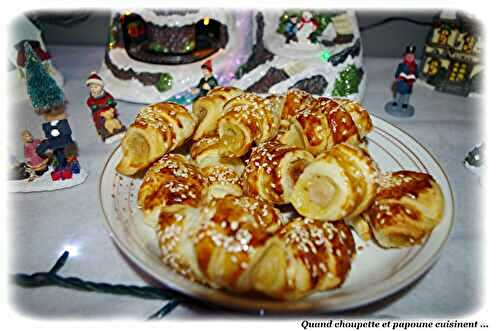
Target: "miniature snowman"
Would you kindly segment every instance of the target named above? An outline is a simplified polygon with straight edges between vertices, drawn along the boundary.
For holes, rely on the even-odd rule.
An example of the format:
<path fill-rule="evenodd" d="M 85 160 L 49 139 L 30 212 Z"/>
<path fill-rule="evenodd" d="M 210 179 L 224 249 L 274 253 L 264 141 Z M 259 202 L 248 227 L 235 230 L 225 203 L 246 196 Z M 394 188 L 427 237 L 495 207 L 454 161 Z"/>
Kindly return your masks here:
<path fill-rule="evenodd" d="M 298 43 L 306 44 L 311 42 L 310 37 L 311 33 L 313 33 L 317 28 L 317 24 L 315 20 L 313 18 L 313 14 L 309 11 L 304 11 L 302 15 L 300 23 L 298 24 L 298 28 L 296 36 L 298 40 Z"/>

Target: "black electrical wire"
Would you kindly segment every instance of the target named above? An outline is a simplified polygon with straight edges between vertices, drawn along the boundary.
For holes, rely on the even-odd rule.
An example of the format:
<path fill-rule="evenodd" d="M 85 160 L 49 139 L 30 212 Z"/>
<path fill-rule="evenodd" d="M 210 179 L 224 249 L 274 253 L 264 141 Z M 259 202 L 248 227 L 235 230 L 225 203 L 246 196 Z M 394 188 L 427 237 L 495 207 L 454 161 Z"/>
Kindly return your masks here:
<path fill-rule="evenodd" d="M 421 21 L 405 17 L 401 17 L 396 16 L 392 17 L 388 17 L 380 21 L 360 27 L 360 31 L 363 31 L 372 29 L 386 24 L 391 22 L 398 21 L 402 21 L 411 23 L 416 25 L 425 26 L 432 26 L 432 22 L 429 22 Z"/>
<path fill-rule="evenodd" d="M 65 251 L 59 258 L 49 272 L 40 272 L 29 274 L 18 273 L 13 275 L 11 279 L 16 285 L 27 288 L 32 288 L 50 286 L 58 286 L 83 291 L 140 297 L 146 299 L 166 300 L 169 302 L 155 313 L 148 318 L 153 319 L 162 318 L 178 306 L 181 302 L 191 302 L 193 300 L 183 294 L 167 288 L 159 288 L 148 286 L 119 285 L 87 281 L 74 277 L 63 277 L 56 274 L 65 264 L 69 256 L 69 252 Z"/>

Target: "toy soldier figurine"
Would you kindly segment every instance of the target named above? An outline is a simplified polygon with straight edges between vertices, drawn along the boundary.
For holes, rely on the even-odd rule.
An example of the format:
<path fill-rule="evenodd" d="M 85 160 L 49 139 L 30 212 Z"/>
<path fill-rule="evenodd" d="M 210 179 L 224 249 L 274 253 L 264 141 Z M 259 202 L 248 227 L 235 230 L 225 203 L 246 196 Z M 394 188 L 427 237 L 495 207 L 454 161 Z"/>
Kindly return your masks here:
<path fill-rule="evenodd" d="M 398 65 L 395 75 L 395 80 L 393 83 L 392 88 L 394 97 L 394 101 L 392 103 L 388 103 L 385 108 L 387 112 L 395 116 L 402 117 L 411 117 L 414 113 L 414 108 L 409 103 L 410 96 L 412 92 L 412 88 L 414 83 L 418 77 L 418 68 L 415 59 L 415 46 L 409 44 L 406 49 L 402 62 Z"/>
<path fill-rule="evenodd" d="M 119 121 L 116 107 L 116 103 L 112 95 L 105 91 L 102 79 L 93 71 L 88 78 L 86 84 L 90 91 L 90 95 L 87 101 L 87 105 L 91 110 L 93 119 L 97 132 L 105 143 L 109 144 L 119 140 L 125 135 L 126 127 Z"/>
<path fill-rule="evenodd" d="M 212 60 L 208 60 L 201 65 L 203 76 L 196 87 L 191 89 L 192 94 L 198 94 L 198 97 L 205 96 L 212 89 L 218 86 L 218 82 L 213 75 Z"/>

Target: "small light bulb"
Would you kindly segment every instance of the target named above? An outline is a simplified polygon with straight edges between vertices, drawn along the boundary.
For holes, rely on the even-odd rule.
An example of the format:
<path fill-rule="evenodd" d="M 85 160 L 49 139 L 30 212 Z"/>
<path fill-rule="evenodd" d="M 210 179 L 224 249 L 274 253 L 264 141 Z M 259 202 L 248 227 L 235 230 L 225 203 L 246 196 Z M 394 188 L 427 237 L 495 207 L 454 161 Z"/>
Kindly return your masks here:
<path fill-rule="evenodd" d="M 203 24 L 207 26 L 209 24 L 210 20 L 210 18 L 209 17 L 205 17 L 203 20 Z"/>
<path fill-rule="evenodd" d="M 68 244 L 63 246 L 63 251 L 68 251 L 71 257 L 75 257 L 79 255 L 79 247 L 75 245 Z"/>

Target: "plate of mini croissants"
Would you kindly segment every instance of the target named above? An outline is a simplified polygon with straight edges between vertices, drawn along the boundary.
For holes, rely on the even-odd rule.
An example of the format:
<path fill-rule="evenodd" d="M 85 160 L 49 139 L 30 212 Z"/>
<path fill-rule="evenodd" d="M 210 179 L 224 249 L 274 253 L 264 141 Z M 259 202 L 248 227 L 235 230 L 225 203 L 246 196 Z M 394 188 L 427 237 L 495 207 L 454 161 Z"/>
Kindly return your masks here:
<path fill-rule="evenodd" d="M 297 312 L 338 311 L 357 307 L 376 301 L 403 288 L 431 267 L 445 244 L 452 227 L 454 208 L 452 192 L 446 174 L 430 153 L 406 133 L 369 113 L 360 103 L 345 99 L 319 97 L 294 89 L 283 95 L 257 95 L 232 87 L 218 87 L 196 100 L 190 109 L 176 103 L 162 102 L 143 107 L 129 127 L 119 147 L 112 153 L 104 167 L 100 183 L 100 198 L 108 229 L 120 249 L 140 267 L 165 285 L 193 297 L 226 307 L 250 311 Z"/>

